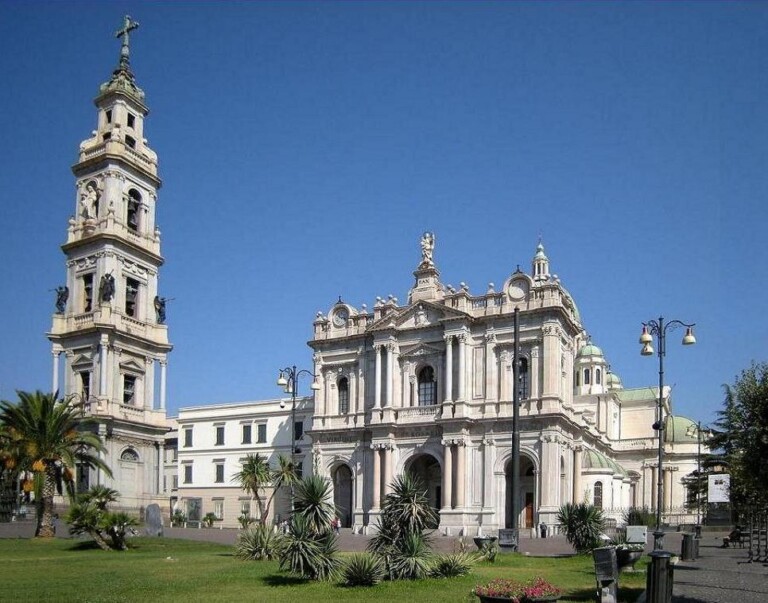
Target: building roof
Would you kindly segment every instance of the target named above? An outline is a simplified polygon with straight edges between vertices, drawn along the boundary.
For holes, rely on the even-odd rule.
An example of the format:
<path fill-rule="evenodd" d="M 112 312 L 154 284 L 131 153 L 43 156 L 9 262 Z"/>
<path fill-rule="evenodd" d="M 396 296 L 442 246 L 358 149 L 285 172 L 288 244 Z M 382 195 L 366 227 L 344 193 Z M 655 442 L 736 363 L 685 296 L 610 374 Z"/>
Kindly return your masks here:
<path fill-rule="evenodd" d="M 603 357 L 604 355 L 601 349 L 590 341 L 579 350 L 577 357 L 592 356 L 598 356 Z"/>
<path fill-rule="evenodd" d="M 608 469 L 612 470 L 614 474 L 627 475 L 627 471 L 620 465 L 596 450 L 590 449 L 585 451 L 582 463 L 585 469 Z"/>
<path fill-rule="evenodd" d="M 667 415 L 665 425 L 664 441 L 667 443 L 694 443 L 698 441 L 697 428 L 697 423 L 689 418 L 682 416 Z"/>

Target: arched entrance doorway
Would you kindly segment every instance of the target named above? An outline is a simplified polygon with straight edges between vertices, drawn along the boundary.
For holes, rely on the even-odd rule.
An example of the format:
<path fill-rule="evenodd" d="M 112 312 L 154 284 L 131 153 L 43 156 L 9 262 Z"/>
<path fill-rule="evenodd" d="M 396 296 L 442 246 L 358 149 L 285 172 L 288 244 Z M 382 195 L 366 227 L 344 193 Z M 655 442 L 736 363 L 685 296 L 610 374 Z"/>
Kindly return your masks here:
<path fill-rule="evenodd" d="M 420 454 L 409 460 L 406 466 L 406 471 L 418 478 L 426 489 L 429 505 L 438 513 L 441 505 L 441 484 L 442 472 L 438 461 L 432 456 L 428 454 Z"/>
<path fill-rule="evenodd" d="M 332 475 L 334 495 L 334 503 L 341 523 L 341 527 L 351 527 L 353 502 L 353 483 L 351 470 L 347 465 L 343 464 L 337 467 Z"/>
<path fill-rule="evenodd" d="M 532 460 L 524 455 L 520 455 L 520 472 L 518 502 L 520 513 L 518 517 L 518 528 L 534 528 L 535 485 L 534 472 L 534 466 Z M 512 462 L 510 458 L 505 467 L 505 528 L 512 528 Z"/>

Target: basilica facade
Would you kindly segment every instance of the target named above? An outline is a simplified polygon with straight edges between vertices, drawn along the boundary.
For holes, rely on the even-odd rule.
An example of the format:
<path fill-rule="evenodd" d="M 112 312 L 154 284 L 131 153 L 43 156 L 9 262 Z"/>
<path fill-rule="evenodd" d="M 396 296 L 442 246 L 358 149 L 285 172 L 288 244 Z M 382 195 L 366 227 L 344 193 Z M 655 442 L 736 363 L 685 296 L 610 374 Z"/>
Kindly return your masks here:
<path fill-rule="evenodd" d="M 512 526 L 512 497 L 517 495 L 518 526 L 532 528 L 540 523 L 555 524 L 558 508 L 565 503 L 587 501 L 603 508 L 608 517 L 620 522 L 622 512 L 631 506 L 656 507 L 658 437 L 653 428 L 658 406 L 658 388 L 624 389 L 618 376 L 611 373 L 603 351 L 589 340 L 573 297 L 552 273 L 543 245 L 539 242 L 528 273 L 516 268 L 497 289 L 492 283 L 483 294 L 473 295 L 463 283 L 458 289 L 442 284 L 434 258 L 435 236 L 426 232 L 407 303 L 399 305 L 396 298 L 378 299 L 371 311 L 339 301 L 314 321 L 311 346 L 321 388 L 316 394 L 311 434 L 316 470 L 330 477 L 343 524 L 363 531 L 375 525 L 383 499 L 396 475 L 411 471 L 422 479 L 433 507 L 438 510 L 443 534 L 493 530 Z M 686 490 L 680 479 L 695 469 L 695 436 L 685 433 L 692 421 L 669 416 L 664 471 L 664 511 L 669 522 L 673 513 L 684 513 Z M 517 492 L 512 492 L 512 452 L 513 400 L 518 399 L 521 455 Z M 666 415 L 670 412 L 669 390 L 662 395 Z"/>

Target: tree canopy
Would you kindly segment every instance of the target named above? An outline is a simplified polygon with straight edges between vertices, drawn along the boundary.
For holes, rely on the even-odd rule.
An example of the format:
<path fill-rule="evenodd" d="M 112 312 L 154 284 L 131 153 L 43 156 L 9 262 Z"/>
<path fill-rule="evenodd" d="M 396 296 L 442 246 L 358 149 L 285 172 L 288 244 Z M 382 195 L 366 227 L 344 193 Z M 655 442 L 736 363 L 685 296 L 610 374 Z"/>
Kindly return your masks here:
<path fill-rule="evenodd" d="M 731 476 L 731 502 L 738 507 L 768 504 L 768 464 L 764 463 L 768 455 L 768 363 L 754 363 L 738 376 L 732 385 L 724 385 L 725 395 L 723 409 L 718 412 L 718 418 L 715 424 L 717 430 L 709 442 L 710 448 L 722 449 L 725 460 L 729 465 Z"/>

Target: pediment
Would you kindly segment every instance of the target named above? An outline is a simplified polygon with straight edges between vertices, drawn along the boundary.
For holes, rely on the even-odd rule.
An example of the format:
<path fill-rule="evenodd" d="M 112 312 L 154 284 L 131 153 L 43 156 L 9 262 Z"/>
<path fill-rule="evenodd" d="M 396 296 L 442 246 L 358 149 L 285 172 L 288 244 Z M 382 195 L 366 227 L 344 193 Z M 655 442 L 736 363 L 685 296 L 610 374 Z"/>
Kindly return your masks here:
<path fill-rule="evenodd" d="M 413 358 L 418 357 L 433 356 L 441 354 L 444 351 L 429 344 L 418 344 L 408 348 L 402 347 L 400 349 L 400 358 Z"/>
<path fill-rule="evenodd" d="M 71 364 L 74 368 L 81 367 L 91 367 L 93 364 L 93 359 L 88 355 L 82 354 L 78 354 L 73 360 Z"/>
<path fill-rule="evenodd" d="M 129 359 L 119 364 L 120 369 L 124 371 L 128 371 L 132 372 L 143 373 L 144 371 L 144 367 L 133 359 Z"/>
<path fill-rule="evenodd" d="M 426 301 L 419 301 L 405 308 L 401 309 L 399 313 L 391 312 L 371 326 L 371 330 L 395 329 L 403 330 L 428 327 L 440 324 L 448 320 L 457 319 L 472 319 L 469 314 L 437 304 Z"/>

